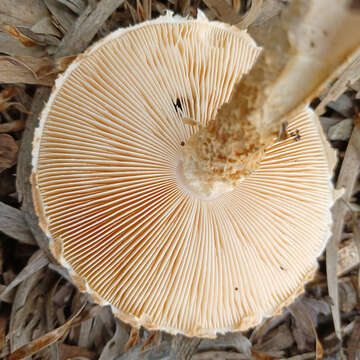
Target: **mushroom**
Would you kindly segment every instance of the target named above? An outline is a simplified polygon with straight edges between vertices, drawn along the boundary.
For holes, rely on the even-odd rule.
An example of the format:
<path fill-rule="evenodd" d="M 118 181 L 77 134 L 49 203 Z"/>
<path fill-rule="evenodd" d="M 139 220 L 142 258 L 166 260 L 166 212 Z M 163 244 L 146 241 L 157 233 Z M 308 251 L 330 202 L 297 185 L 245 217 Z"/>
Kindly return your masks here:
<path fill-rule="evenodd" d="M 217 22 L 210 22 L 203 18 L 192 20 L 169 15 L 112 33 L 77 58 L 59 79 L 42 114 L 33 144 L 33 173 L 32 177 L 34 200 L 41 227 L 49 238 L 51 250 L 60 263 L 68 269 L 74 281 L 81 290 L 89 292 L 98 303 L 111 306 L 116 316 L 136 327 L 142 326 L 190 336 L 213 337 L 219 332 L 244 330 L 259 323 L 263 317 L 277 313 L 303 291 L 304 284 L 313 277 L 317 267 L 317 257 L 323 250 L 330 233 L 332 196 L 331 171 L 325 150 L 327 145 L 312 109 L 303 107 L 287 119 L 288 127 L 281 139 L 271 134 L 269 145 L 247 162 L 255 164 L 235 185 L 218 182 L 210 190 L 197 187 L 196 178 L 189 179 L 188 143 L 216 117 L 218 109 L 229 100 L 234 87 L 251 68 L 261 50 L 245 31 Z M 249 140 L 250 151 L 255 145 Z"/>

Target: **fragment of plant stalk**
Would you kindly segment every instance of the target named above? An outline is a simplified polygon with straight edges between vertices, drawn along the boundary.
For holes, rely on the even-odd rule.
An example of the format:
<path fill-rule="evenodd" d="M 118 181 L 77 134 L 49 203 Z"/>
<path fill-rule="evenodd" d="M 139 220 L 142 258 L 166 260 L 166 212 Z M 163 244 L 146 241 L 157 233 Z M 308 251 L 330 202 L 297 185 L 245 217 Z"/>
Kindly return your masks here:
<path fill-rule="evenodd" d="M 319 91 L 354 49 L 354 42 L 346 41 L 340 50 L 320 65 L 321 77 L 307 71 L 313 58 L 304 58 L 301 53 L 308 54 L 308 48 L 301 48 L 300 57 L 292 55 L 297 44 L 284 41 L 292 36 L 296 40 L 300 25 L 314 17 L 314 1 L 294 1 L 287 14 L 285 25 L 278 25 L 271 31 L 285 39 L 274 49 L 270 45 L 247 76 L 261 50 L 247 33 L 231 26 L 201 18 L 193 20 L 170 15 L 114 32 L 79 56 L 59 79 L 42 114 L 33 144 L 33 193 L 41 227 L 48 236 L 53 254 L 65 266 L 80 289 L 89 292 L 98 303 L 111 305 L 115 315 L 132 325 L 192 336 L 212 337 L 221 332 L 244 330 L 259 323 L 263 317 L 275 314 L 302 292 L 305 283 L 312 278 L 317 266 L 316 258 L 323 250 L 330 233 L 333 191 L 330 179 L 333 165 L 332 154 L 323 136 L 316 117 L 307 105 L 309 99 Z M 355 24 L 343 5 L 334 6 L 340 25 L 330 32 L 329 37 Z M 300 58 L 303 72 L 297 76 L 298 93 L 294 90 L 293 67 Z M 324 59 L 325 50 L 316 53 L 321 63 Z M 231 100 L 226 106 L 220 107 L 228 101 L 236 83 Z"/>

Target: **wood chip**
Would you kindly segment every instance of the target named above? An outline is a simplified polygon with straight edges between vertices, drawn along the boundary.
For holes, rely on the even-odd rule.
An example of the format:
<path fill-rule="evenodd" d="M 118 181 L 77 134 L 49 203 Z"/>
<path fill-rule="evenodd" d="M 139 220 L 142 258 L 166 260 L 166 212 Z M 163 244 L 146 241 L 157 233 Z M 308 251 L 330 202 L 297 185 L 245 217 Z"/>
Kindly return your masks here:
<path fill-rule="evenodd" d="M 342 313 L 349 313 L 355 309 L 357 307 L 358 303 L 358 295 L 357 290 L 355 287 L 355 283 L 354 278 L 350 277 L 344 277 L 346 278 L 341 278 L 339 282 L 339 308 Z"/>
<path fill-rule="evenodd" d="M 13 166 L 16 162 L 17 157 L 18 147 L 13 137 L 7 134 L 0 134 L 0 173 L 4 170 Z"/>
<path fill-rule="evenodd" d="M 326 253 L 326 266 L 329 294 L 332 299 L 332 312 L 336 334 L 340 340 L 341 338 L 341 324 L 339 308 L 339 298 L 337 280 L 338 247 L 340 242 L 344 222 L 344 218 L 348 209 L 346 204 L 350 201 L 360 168 L 360 126 L 356 124 L 354 128 L 348 145 L 346 150 L 344 159 L 338 178 L 336 186 L 338 190 L 345 188 L 345 194 L 343 195 L 342 200 L 338 200 L 334 206 L 332 211 L 334 221 L 332 229 L 332 235 L 327 246 Z"/>
<path fill-rule="evenodd" d="M 194 360 L 248 360 L 249 358 L 250 357 L 244 354 L 235 353 L 224 351 L 207 351 L 209 352 L 204 352 L 198 353 L 193 355 L 191 359 Z"/>
<path fill-rule="evenodd" d="M 201 341 L 201 339 L 197 338 L 189 338 L 182 335 L 177 335 L 173 337 L 172 342 L 170 354 L 170 358 L 178 359 L 181 360 L 190 359 L 197 349 Z"/>
<path fill-rule="evenodd" d="M 9 295 L 11 290 L 13 289 L 25 280 L 41 269 L 48 265 L 48 259 L 44 255 L 42 251 L 38 250 L 30 259 L 28 263 L 15 278 L 4 290 L 0 295 L 0 300 L 7 302 L 9 301 L 8 295 Z"/>
<path fill-rule="evenodd" d="M 353 115 L 353 110 L 354 106 L 353 101 L 349 96 L 348 94 L 342 94 L 342 95 L 338 97 L 335 101 L 332 101 L 327 104 L 327 107 L 335 111 L 339 114 L 346 118 L 352 117 Z"/>
<path fill-rule="evenodd" d="M 248 338 L 247 338 L 238 332 L 234 332 L 236 333 L 231 333 L 224 335 L 219 334 L 215 339 L 203 339 L 198 347 L 198 351 L 210 351 L 231 350 L 240 353 L 247 354 L 249 357 L 251 353 L 251 347 L 252 345 Z"/>
<path fill-rule="evenodd" d="M 30 110 L 30 114 L 27 119 L 18 158 L 16 184 L 19 201 L 22 201 L 22 210 L 25 219 L 38 244 L 46 254 L 48 258 L 55 262 L 51 253 L 48 247 L 48 241 L 45 235 L 38 225 L 38 219 L 35 213 L 32 196 L 32 187 L 30 181 L 30 177 L 32 168 L 31 161 L 31 152 L 33 137 L 34 128 L 37 127 L 39 115 L 50 94 L 50 89 L 42 87 L 38 87 L 35 93 L 33 102 Z"/>
<path fill-rule="evenodd" d="M 359 359 L 360 353 L 360 318 L 358 315 L 355 320 L 353 329 L 352 333 L 348 342 L 348 359 L 351 360 L 355 360 Z"/>
<path fill-rule="evenodd" d="M 331 101 L 335 101 L 337 99 L 353 84 L 355 84 L 360 77 L 360 56 L 354 60 L 344 71 L 335 82 L 315 110 L 318 115 L 320 115 L 325 112 L 325 108 Z"/>
<path fill-rule="evenodd" d="M 53 17 L 52 17 L 54 25 L 63 33 L 67 33 L 71 28 L 76 18 L 76 17 L 69 8 L 57 0 L 44 0 L 44 2 L 49 10 Z"/>
<path fill-rule="evenodd" d="M 46 48 L 39 46 L 30 47 L 26 47 L 18 40 L 7 33 L 0 32 L 0 48 L 2 54 L 6 54 L 10 56 L 28 56 L 41 57 L 46 55 Z"/>
<path fill-rule="evenodd" d="M 1 0 L 0 23 L 6 23 L 11 24 L 15 26 L 24 26 L 31 27 L 41 19 L 49 16 L 48 11 L 43 1 L 44 0 L 31 0 L 31 9 L 29 9 L 29 0 Z"/>
<path fill-rule="evenodd" d="M 328 130 L 333 126 L 337 124 L 341 121 L 344 120 L 340 117 L 322 117 L 321 115 L 320 120 L 320 122 L 325 134 L 327 137 L 328 139 Z"/>
<path fill-rule="evenodd" d="M 329 140 L 336 141 L 347 141 L 350 137 L 352 132 L 353 124 L 353 120 L 351 119 L 345 119 L 330 127 L 328 131 L 328 136 Z"/>
<path fill-rule="evenodd" d="M 39 34 L 43 34 L 55 36 L 61 39 L 62 35 L 62 34 L 53 24 L 50 17 L 46 17 L 41 19 L 34 25 L 29 29 L 34 33 Z"/>
<path fill-rule="evenodd" d="M 91 5 L 89 5 L 74 23 L 69 31 L 62 40 L 56 52 L 56 57 L 63 57 L 80 53 L 86 49 L 91 41 L 107 19 L 119 6 L 123 4 L 124 0 L 101 0 L 93 10 Z"/>
<path fill-rule="evenodd" d="M 86 1 L 84 0 L 58 0 L 58 1 L 66 6 L 76 14 L 79 15 L 85 10 L 86 5 Z"/>
<path fill-rule="evenodd" d="M 271 353 L 275 351 L 284 350 L 291 347 L 294 343 L 294 339 L 291 333 L 289 328 L 287 324 L 282 324 L 269 333 L 267 337 L 263 339 L 263 340 L 260 344 L 256 344 L 253 346 L 253 350 L 260 351 L 266 353 Z"/>
<path fill-rule="evenodd" d="M 352 270 L 360 264 L 360 257 L 357 245 L 355 240 L 352 238 L 347 241 L 342 243 L 340 248 L 338 252 L 337 273 L 338 277 L 342 276 Z"/>
<path fill-rule="evenodd" d="M 36 245 L 36 242 L 25 220 L 22 212 L 16 208 L 12 207 L 0 202 L 0 231 L 4 233 L 8 236 L 19 241 L 19 242 L 30 245 Z"/>
<path fill-rule="evenodd" d="M 306 348 L 306 341 L 312 335 L 316 345 L 316 359 L 322 359 L 324 352 L 323 347 L 320 341 L 316 330 L 317 320 L 318 315 L 321 314 L 327 315 L 330 310 L 328 304 L 323 301 L 319 301 L 310 298 L 302 297 L 289 306 L 288 308 L 295 320 L 295 323 L 293 331 L 294 338 L 300 350 Z"/>

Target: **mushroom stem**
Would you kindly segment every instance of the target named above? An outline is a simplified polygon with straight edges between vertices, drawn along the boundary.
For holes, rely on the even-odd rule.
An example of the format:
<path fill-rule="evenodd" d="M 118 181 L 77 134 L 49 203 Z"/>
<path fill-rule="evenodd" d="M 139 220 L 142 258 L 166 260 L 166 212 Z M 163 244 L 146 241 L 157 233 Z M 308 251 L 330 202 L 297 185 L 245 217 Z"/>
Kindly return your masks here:
<path fill-rule="evenodd" d="M 351 8 L 351 1 L 341 0 L 334 2 L 329 6 L 327 0 L 295 0 L 282 15 L 281 22 L 277 17 L 270 22 L 267 31 L 254 31 L 255 40 L 266 46 L 252 70 L 234 87 L 230 101 L 221 107 L 215 118 L 191 137 L 183 149 L 181 158 L 184 181 L 191 190 L 201 196 L 212 197 L 231 190 L 241 181 L 257 169 L 265 153 L 266 148 L 278 141 L 282 126 L 288 117 L 307 106 L 313 98 L 321 94 L 329 83 L 337 77 L 352 60 L 360 54 L 360 12 Z"/>

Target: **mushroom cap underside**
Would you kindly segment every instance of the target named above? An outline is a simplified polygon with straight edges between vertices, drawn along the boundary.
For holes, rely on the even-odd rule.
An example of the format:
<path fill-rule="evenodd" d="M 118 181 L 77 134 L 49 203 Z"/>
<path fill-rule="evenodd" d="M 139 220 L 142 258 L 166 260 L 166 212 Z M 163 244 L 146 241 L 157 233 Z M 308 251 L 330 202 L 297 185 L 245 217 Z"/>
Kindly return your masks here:
<path fill-rule="evenodd" d="M 268 149 L 259 169 L 247 178 L 234 190 L 211 200 L 199 199 L 183 185 L 179 173 L 179 156 L 182 146 L 193 133 L 215 116 L 218 108 L 229 99 L 233 86 L 255 62 L 259 49 L 246 33 L 228 25 L 213 22 L 175 18 L 168 16 L 111 34 L 78 58 L 59 79 L 43 112 L 34 138 L 33 159 L 33 193 L 40 224 L 50 239 L 50 246 L 57 259 L 67 268 L 80 289 L 88 291 L 98 303 L 110 305 L 117 316 L 133 325 L 193 336 L 212 337 L 218 332 L 244 330 L 259 323 L 263 317 L 276 313 L 303 291 L 304 283 L 312 278 L 317 266 L 316 258 L 322 252 L 330 233 L 332 194 L 328 164 L 316 116 L 307 108 L 289 120 L 288 138 L 275 144 Z"/>

